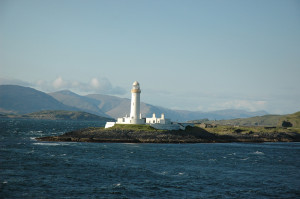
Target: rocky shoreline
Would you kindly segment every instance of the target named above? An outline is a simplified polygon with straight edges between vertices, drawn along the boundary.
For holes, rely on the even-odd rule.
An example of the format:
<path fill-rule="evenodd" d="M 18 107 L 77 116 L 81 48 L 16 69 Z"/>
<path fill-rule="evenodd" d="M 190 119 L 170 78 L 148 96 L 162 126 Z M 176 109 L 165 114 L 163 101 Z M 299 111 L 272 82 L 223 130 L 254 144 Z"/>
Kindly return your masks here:
<path fill-rule="evenodd" d="M 40 141 L 47 141 L 70 142 L 87 142 L 110 143 L 218 143 L 241 142 L 300 142 L 300 133 L 288 130 L 269 133 L 265 132 L 255 133 L 245 133 L 235 132 L 222 134 L 212 133 L 204 129 L 197 127 L 189 127 L 184 131 L 179 130 L 177 131 L 173 131 L 157 130 L 153 129 L 149 130 L 133 129 L 115 129 L 93 128 L 82 129 L 65 133 L 65 134 L 58 136 L 54 136 L 35 138 Z"/>

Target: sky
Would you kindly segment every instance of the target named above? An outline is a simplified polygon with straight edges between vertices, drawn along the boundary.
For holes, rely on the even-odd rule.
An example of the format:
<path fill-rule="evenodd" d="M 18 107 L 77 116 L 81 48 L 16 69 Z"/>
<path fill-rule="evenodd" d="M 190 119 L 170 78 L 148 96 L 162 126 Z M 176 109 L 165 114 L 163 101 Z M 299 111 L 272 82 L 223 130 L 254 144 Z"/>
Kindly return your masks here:
<path fill-rule="evenodd" d="M 0 0 L 0 84 L 13 84 L 32 87 L 45 92 L 52 92 L 67 89 L 82 95 L 93 93 L 107 94 L 126 98 L 130 98 L 130 89 L 135 80 L 139 81 L 142 90 L 141 101 L 155 105 L 175 109 L 198 111 L 210 111 L 226 109 L 239 109 L 251 111 L 264 110 L 271 114 L 282 114 L 293 113 L 300 110 L 300 1 L 292 0 L 182 0 L 16 0 Z"/>

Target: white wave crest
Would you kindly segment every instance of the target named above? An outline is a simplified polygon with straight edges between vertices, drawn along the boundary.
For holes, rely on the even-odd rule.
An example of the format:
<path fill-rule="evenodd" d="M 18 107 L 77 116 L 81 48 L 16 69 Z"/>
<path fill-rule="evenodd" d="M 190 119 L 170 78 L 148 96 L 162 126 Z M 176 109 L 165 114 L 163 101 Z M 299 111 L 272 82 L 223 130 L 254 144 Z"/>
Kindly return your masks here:
<path fill-rule="evenodd" d="M 259 151 L 255 151 L 257 152 L 253 152 L 252 154 L 260 155 L 264 155 L 264 153 Z"/>
<path fill-rule="evenodd" d="M 60 143 L 55 142 L 51 143 L 52 142 L 39 142 L 37 143 L 33 143 L 33 145 L 49 146 L 57 146 L 70 145 L 70 143 L 58 142 Z"/>
<path fill-rule="evenodd" d="M 249 157 L 247 157 L 245 158 L 239 160 L 245 161 L 249 159 Z"/>
<path fill-rule="evenodd" d="M 58 143 L 33 143 L 33 145 L 37 145 L 48 146 L 57 146 L 61 144 Z"/>
<path fill-rule="evenodd" d="M 114 184 L 114 187 L 120 187 L 121 185 L 121 183 L 116 183 L 118 184 Z"/>

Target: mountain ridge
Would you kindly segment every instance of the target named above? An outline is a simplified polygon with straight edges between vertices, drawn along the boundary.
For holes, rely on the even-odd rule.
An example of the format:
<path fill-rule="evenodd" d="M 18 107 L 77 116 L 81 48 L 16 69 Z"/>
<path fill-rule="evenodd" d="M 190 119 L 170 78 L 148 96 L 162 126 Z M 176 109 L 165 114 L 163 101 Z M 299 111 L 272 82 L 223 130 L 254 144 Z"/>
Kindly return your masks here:
<path fill-rule="evenodd" d="M 61 110 L 78 111 L 79 109 L 64 104 L 58 101 L 52 97 L 45 93 L 32 88 L 14 85 L 0 85 L 0 112 L 9 113 L 19 114 L 23 114 L 35 112 L 43 110 Z"/>
<path fill-rule="evenodd" d="M 99 94 L 79 95 L 69 90 L 65 90 L 49 93 L 48 94 L 29 87 L 26 87 L 11 85 L 8 88 L 7 85 L 0 85 L 0 112 L 5 113 L 12 113 L 19 114 L 30 113 L 45 110 L 59 110 L 82 111 L 105 117 L 111 117 L 113 118 L 122 117 L 130 114 L 130 99 L 107 95 Z M 267 114 L 265 111 L 254 112 L 250 112 L 242 110 L 231 109 L 208 112 L 181 110 L 174 110 L 141 102 L 141 112 L 144 117 L 151 117 L 154 112 L 158 118 L 162 112 L 170 119 L 173 121 L 179 121 L 181 122 L 191 120 L 207 118 L 212 120 L 230 119 L 244 117 L 259 116 Z M 26 107 L 26 110 L 22 110 Z"/>
<path fill-rule="evenodd" d="M 105 117 L 110 117 L 109 115 L 105 114 L 102 110 L 98 108 L 97 103 L 91 99 L 84 96 L 79 95 L 69 90 L 64 90 L 60 91 L 49 93 L 48 94 L 57 100 L 65 105 L 75 107 L 80 110 L 90 113 Z"/>

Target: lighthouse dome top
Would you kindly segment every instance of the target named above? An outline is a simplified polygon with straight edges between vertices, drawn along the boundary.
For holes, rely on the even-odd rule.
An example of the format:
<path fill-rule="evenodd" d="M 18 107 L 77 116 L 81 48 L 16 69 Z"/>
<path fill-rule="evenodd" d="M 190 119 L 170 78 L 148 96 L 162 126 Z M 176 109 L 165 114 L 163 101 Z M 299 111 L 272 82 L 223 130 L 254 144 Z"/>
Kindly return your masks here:
<path fill-rule="evenodd" d="M 138 83 L 136 80 L 133 84 L 131 91 L 131 93 L 140 93 L 141 92 L 139 83 Z"/>
<path fill-rule="evenodd" d="M 133 84 L 133 86 L 139 86 L 139 82 L 135 81 Z"/>

